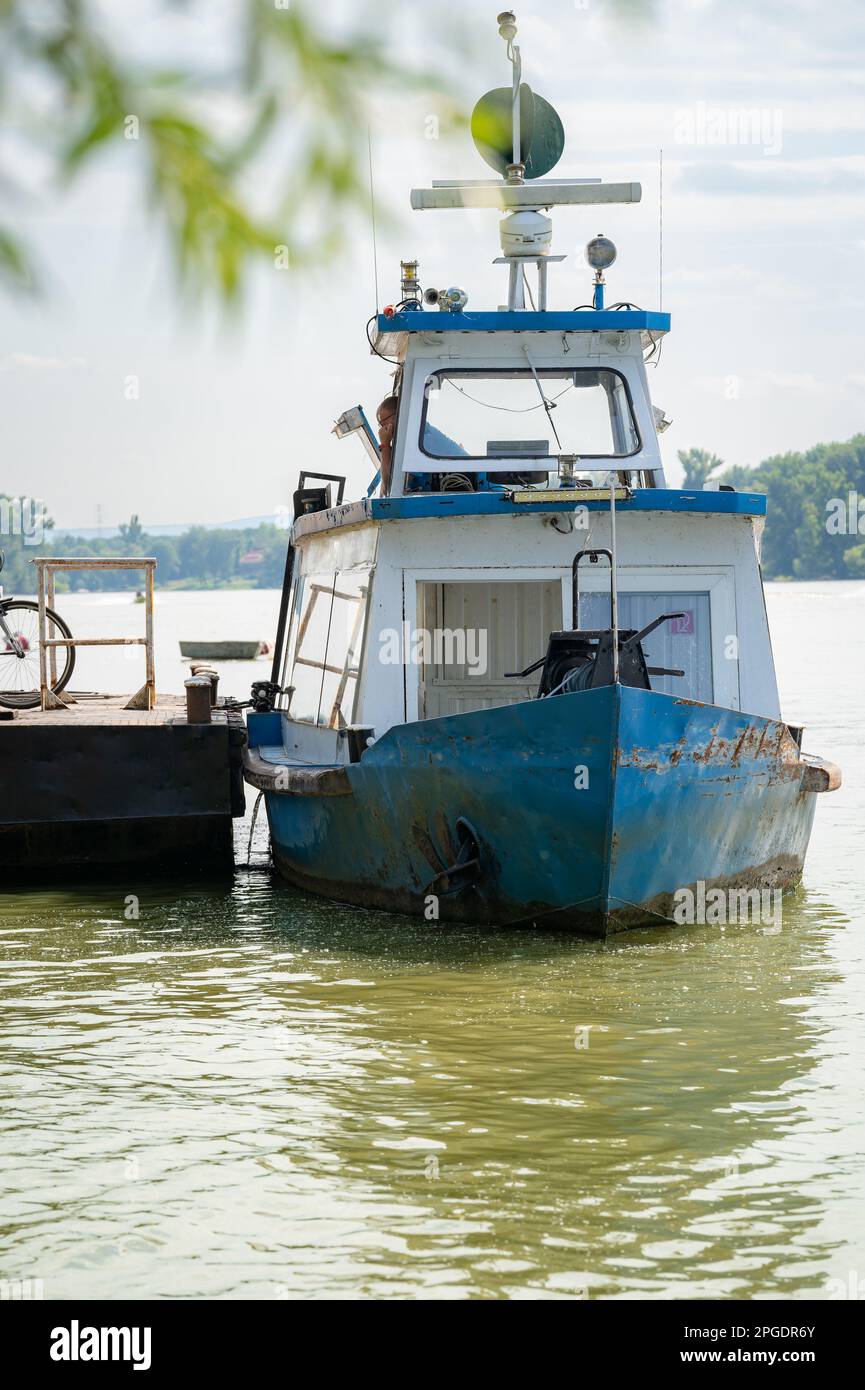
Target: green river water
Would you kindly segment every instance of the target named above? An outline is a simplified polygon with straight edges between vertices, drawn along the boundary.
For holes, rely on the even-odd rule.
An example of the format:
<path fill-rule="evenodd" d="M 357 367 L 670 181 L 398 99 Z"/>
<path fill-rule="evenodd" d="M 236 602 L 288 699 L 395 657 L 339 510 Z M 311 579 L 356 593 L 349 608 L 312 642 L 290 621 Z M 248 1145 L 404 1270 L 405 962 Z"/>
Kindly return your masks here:
<path fill-rule="evenodd" d="M 785 899 L 782 925 L 660 927 L 601 944 L 550 934 L 485 933 L 359 912 L 300 895 L 271 879 L 258 835 L 251 868 L 213 886 L 115 884 L 0 894 L 0 1280 L 42 1279 L 45 1297 L 830 1298 L 865 1296 L 865 1116 L 862 1055 L 865 1012 L 865 856 L 862 733 L 865 584 L 768 586 L 784 714 L 808 725 L 805 747 L 843 765 L 845 787 L 820 799 L 804 888 Z M 140 895 L 140 919 L 123 917 L 127 893 Z"/>

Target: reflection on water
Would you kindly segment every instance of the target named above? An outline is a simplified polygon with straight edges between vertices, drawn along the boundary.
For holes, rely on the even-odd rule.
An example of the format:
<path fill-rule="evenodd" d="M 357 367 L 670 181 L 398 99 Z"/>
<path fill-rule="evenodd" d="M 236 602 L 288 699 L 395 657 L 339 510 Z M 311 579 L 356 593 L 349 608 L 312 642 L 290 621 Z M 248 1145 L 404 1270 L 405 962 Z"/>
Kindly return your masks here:
<path fill-rule="evenodd" d="M 124 920 L 124 896 L 35 895 L 4 927 L 9 969 L 2 1000 L 7 1040 L 2 1076 L 5 1141 L 7 1272 L 44 1278 L 48 1295 L 179 1294 L 441 1293 L 781 1294 L 819 1285 L 844 1234 L 821 1228 L 824 1208 L 850 1195 L 842 1139 L 849 1115 L 820 1117 L 818 1092 L 839 1065 L 836 1020 L 820 1007 L 840 978 L 828 945 L 845 923 L 823 903 L 801 895 L 779 935 L 755 927 L 651 932 L 606 946 L 558 937 L 440 930 L 325 905 L 272 886 L 266 873 L 252 870 L 226 895 L 142 893 L 138 922 Z"/>
<path fill-rule="evenodd" d="M 273 882 L 264 867 L 238 871 L 233 885 L 185 889 L 129 883 L 0 897 L 2 1182 L 0 1278 L 43 1278 L 46 1297 L 201 1296 L 821 1297 L 865 1281 L 861 1059 L 863 956 L 858 864 L 849 862 L 861 821 L 860 759 L 842 695 L 826 691 L 812 643 L 808 669 L 794 674 L 813 688 L 822 751 L 853 763 L 844 792 L 821 803 L 807 888 L 786 899 L 783 925 L 652 929 L 604 945 L 551 935 L 444 928 L 321 903 Z M 789 589 L 772 606 L 780 655 L 795 663 L 802 608 L 788 602 Z M 833 618 L 818 594 L 814 642 L 831 643 Z M 138 920 L 127 918 L 129 893 L 140 896 Z"/>

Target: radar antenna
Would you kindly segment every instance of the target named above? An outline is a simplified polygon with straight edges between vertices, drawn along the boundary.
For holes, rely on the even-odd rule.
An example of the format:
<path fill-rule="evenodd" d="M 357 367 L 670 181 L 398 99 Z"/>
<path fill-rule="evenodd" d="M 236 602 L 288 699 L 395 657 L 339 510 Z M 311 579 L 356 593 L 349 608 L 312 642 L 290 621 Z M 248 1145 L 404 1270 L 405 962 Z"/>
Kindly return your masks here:
<path fill-rule="evenodd" d="M 498 33 L 505 42 L 512 71 L 512 86 L 488 91 L 477 103 L 471 117 L 472 138 L 482 158 L 500 175 L 499 179 L 434 181 L 432 188 L 411 190 L 411 205 L 416 210 L 454 208 L 496 208 L 508 214 L 500 221 L 501 256 L 494 263 L 509 266 L 508 310 L 525 310 L 526 263 L 535 263 L 538 283 L 537 309 L 547 309 L 547 271 L 550 263 L 566 260 L 565 255 L 551 255 L 552 223 L 543 211 L 559 205 L 590 205 L 640 202 L 640 183 L 604 184 L 599 178 L 549 179 L 545 177 L 561 158 L 565 141 L 563 125 L 554 107 L 522 81 L 522 65 L 515 13 L 509 10 L 497 15 Z"/>

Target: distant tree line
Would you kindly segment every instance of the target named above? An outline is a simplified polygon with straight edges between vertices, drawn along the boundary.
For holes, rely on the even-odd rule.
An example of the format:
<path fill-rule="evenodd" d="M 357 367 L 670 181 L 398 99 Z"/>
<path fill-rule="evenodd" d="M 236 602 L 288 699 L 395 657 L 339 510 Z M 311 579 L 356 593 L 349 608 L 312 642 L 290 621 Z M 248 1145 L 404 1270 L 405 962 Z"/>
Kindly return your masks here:
<path fill-rule="evenodd" d="M 109 557 L 114 556 L 151 556 L 157 559 L 156 582 L 158 587 L 199 589 L 216 588 L 278 588 L 282 584 L 288 535 L 287 529 L 270 524 L 246 529 L 212 529 L 197 525 L 176 536 L 149 536 L 136 516 L 119 528 L 119 536 L 107 538 L 85 538 L 58 533 L 48 519 L 43 523 L 44 537 L 40 544 L 31 543 L 39 534 L 24 506 L 22 518 L 19 500 L 0 497 L 0 547 L 5 553 L 5 567 L 0 579 L 7 592 L 26 594 L 35 592 L 35 571 L 30 561 L 40 555 Z M 104 571 L 75 571 L 57 577 L 57 590 L 114 590 L 141 585 L 144 576 L 108 570 Z"/>
<path fill-rule="evenodd" d="M 735 466 L 724 469 L 722 460 L 700 448 L 680 452 L 687 487 L 701 487 L 708 481 L 732 485 L 739 490 L 767 494 L 767 519 L 763 541 L 762 562 L 766 579 L 865 579 L 865 434 L 859 434 L 847 441 L 816 445 L 811 450 L 772 456 L 753 468 Z"/>

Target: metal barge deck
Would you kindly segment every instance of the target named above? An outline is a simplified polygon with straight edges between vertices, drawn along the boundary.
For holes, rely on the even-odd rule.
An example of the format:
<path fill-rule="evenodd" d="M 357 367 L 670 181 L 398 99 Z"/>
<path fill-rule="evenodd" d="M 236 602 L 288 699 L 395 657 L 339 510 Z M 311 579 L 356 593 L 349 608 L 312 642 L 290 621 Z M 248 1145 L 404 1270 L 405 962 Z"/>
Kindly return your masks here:
<path fill-rule="evenodd" d="M 64 709 L 3 711 L 0 720 L 0 768 L 3 774 L 0 801 L 0 867 L 8 874 L 90 872 L 129 864 L 159 872 L 202 873 L 234 866 L 232 820 L 245 810 L 241 762 L 246 736 L 241 715 L 218 704 L 209 723 L 189 723 L 183 698 L 159 694 L 152 710 L 125 709 L 129 696 L 79 695 Z"/>

